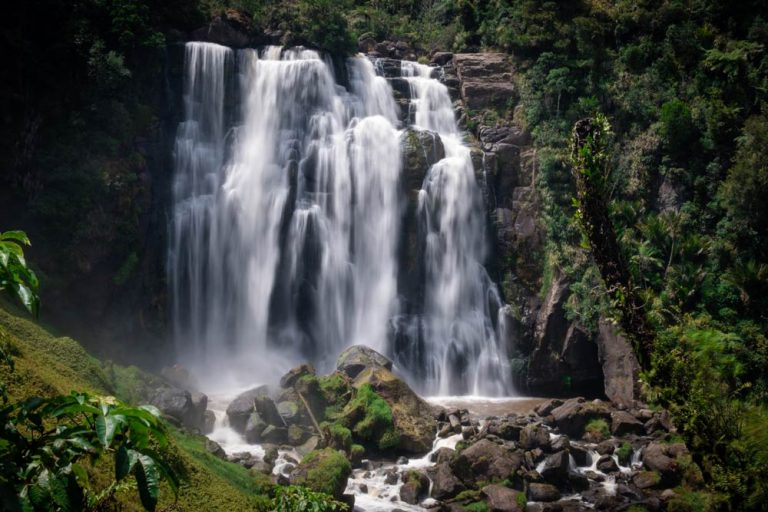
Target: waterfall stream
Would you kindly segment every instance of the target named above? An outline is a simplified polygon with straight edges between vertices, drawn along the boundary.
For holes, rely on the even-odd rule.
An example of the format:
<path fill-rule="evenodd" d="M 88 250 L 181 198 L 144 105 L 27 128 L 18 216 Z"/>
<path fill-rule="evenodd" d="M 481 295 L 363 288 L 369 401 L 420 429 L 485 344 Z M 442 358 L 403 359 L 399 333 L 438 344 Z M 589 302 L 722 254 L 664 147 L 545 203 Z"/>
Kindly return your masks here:
<path fill-rule="evenodd" d="M 413 130 L 428 130 L 441 139 L 446 156 L 424 171 L 415 219 L 405 217 L 408 198 L 403 189 L 403 130 L 407 128 L 387 79 L 376 74 L 376 66 L 366 57 L 349 58 L 342 73 L 315 51 L 275 47 L 234 51 L 212 43 L 187 43 L 185 51 L 184 114 L 175 142 L 174 206 L 168 267 L 178 359 L 196 370 L 202 379 L 221 385 L 224 379 L 273 381 L 294 364 L 309 360 L 321 370 L 330 370 L 339 351 L 352 344 L 364 344 L 390 356 L 420 391 L 430 394 L 502 395 L 511 392 L 509 364 L 498 331 L 502 299 L 482 264 L 486 257 L 486 218 L 468 147 L 463 141 L 446 87 L 432 76 L 436 68 L 403 61 L 401 74 L 410 84 Z M 416 294 L 401 289 L 399 252 L 403 225 L 416 222 L 423 252 L 418 255 L 424 281 Z M 409 350 L 396 351 L 394 319 L 405 312 L 414 320 L 404 339 Z"/>

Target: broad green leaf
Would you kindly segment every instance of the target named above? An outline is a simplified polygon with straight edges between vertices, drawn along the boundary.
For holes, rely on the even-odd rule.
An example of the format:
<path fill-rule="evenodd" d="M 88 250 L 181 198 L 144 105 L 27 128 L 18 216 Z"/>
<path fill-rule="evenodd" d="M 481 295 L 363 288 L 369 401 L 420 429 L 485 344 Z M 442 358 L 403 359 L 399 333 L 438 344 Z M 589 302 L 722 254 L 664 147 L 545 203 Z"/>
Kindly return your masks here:
<path fill-rule="evenodd" d="M 113 439 L 118 422 L 113 416 L 97 416 L 95 422 L 95 428 L 99 441 L 105 448 L 109 447 Z"/>
<path fill-rule="evenodd" d="M 147 455 L 139 455 L 139 459 L 135 471 L 140 499 L 145 509 L 149 511 L 154 511 L 156 507 L 159 495 L 159 473 L 154 459 Z"/>
<path fill-rule="evenodd" d="M 32 245 L 28 237 L 24 231 L 16 230 L 12 230 L 4 232 L 0 236 L 0 240 L 12 240 L 25 245 Z"/>
<path fill-rule="evenodd" d="M 134 450 L 128 448 L 124 445 L 121 445 L 115 455 L 115 480 L 119 482 L 129 474 L 133 469 L 139 458 L 139 453 Z"/>

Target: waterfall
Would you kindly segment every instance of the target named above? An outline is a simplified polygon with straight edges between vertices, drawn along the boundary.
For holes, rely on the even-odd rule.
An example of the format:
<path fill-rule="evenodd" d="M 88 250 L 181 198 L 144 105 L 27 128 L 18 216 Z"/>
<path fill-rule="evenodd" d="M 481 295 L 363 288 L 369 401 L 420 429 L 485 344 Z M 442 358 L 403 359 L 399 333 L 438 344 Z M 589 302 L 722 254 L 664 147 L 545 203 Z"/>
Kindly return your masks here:
<path fill-rule="evenodd" d="M 398 247 L 406 200 L 403 196 L 400 111 L 386 78 L 377 75 L 373 63 L 364 57 L 348 58 L 344 79 L 337 79 L 332 66 L 315 51 L 275 47 L 235 51 L 210 43 L 187 43 L 185 52 L 184 119 L 179 125 L 175 144 L 174 205 L 168 264 L 177 355 L 206 381 L 236 375 L 273 380 L 295 363 L 310 360 L 321 370 L 330 370 L 339 351 L 352 344 L 365 344 L 395 358 L 402 370 L 416 377 L 416 384 L 426 392 L 502 394 L 509 391 L 506 363 L 492 319 L 502 302 L 483 267 L 485 218 L 467 147 L 462 143 L 446 88 L 428 75 L 432 68 L 403 63 L 412 90 L 415 126 L 437 132 L 445 145 L 446 157 L 427 171 L 420 197 L 419 217 L 424 238 L 425 275 L 422 326 L 409 341 L 427 354 L 426 369 L 417 361 L 393 353 L 393 319 L 401 313 L 404 297 L 398 287 Z"/>

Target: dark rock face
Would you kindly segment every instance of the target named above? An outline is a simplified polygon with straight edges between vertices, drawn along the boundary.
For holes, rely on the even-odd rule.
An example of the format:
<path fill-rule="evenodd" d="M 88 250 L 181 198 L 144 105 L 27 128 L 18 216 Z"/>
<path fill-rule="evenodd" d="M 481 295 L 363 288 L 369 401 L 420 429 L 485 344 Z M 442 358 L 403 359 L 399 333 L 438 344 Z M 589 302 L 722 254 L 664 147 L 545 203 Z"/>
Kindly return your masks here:
<path fill-rule="evenodd" d="M 551 484 L 537 483 L 531 483 L 528 487 L 528 497 L 531 501 L 550 502 L 560 500 L 561 494 L 557 487 Z"/>
<path fill-rule="evenodd" d="M 228 407 L 226 411 L 231 427 L 238 432 L 244 433 L 246 425 L 252 413 L 255 409 L 255 399 L 261 396 L 268 396 L 269 388 L 265 385 L 246 391 L 235 398 Z"/>
<path fill-rule="evenodd" d="M 248 46 L 251 42 L 251 38 L 242 25 L 238 21 L 238 17 L 236 17 L 236 12 L 228 11 L 224 17 L 218 17 L 213 20 L 206 26 L 199 28 L 192 32 L 191 36 L 193 40 L 210 42 L 234 48 L 242 48 Z"/>
<path fill-rule="evenodd" d="M 155 393 L 150 402 L 155 406 L 164 414 L 172 418 L 185 427 L 191 429 L 203 430 L 205 427 L 205 416 L 207 404 L 207 396 L 203 394 L 176 388 L 162 388 Z"/>
<path fill-rule="evenodd" d="M 560 451 L 550 456 L 545 459 L 543 468 L 540 471 L 542 478 L 548 482 L 558 484 L 567 481 L 568 473 L 568 466 L 569 460 L 567 451 Z"/>
<path fill-rule="evenodd" d="M 453 473 L 448 463 L 442 463 L 434 467 L 430 472 L 430 476 L 432 483 L 432 487 L 431 496 L 436 499 L 443 500 L 452 498 L 465 489 L 464 485 Z"/>
<path fill-rule="evenodd" d="M 659 474 L 663 483 L 669 486 L 676 485 L 680 480 L 680 468 L 677 460 L 677 455 L 686 451 L 685 445 L 670 445 L 658 443 L 651 443 L 643 450 L 642 460 L 645 467 Z"/>
<path fill-rule="evenodd" d="M 518 504 L 518 496 L 523 494 L 518 491 L 516 491 L 502 485 L 494 484 L 482 488 L 481 492 L 486 500 L 487 507 L 490 512 L 522 512 L 526 509 Z M 524 502 L 524 494 L 522 499 Z"/>
<path fill-rule="evenodd" d="M 522 449 L 532 449 L 536 448 L 549 449 L 550 445 L 549 435 L 545 429 L 536 425 L 531 424 L 525 426 L 520 433 L 519 444 Z"/>
<path fill-rule="evenodd" d="M 584 432 L 584 429 L 589 421 L 593 419 L 602 419 L 609 422 L 611 421 L 610 409 L 605 403 L 597 400 L 588 402 L 581 398 L 576 398 L 565 401 L 561 406 L 554 409 L 551 413 L 555 422 L 562 432 L 574 438 L 580 438 Z"/>
<path fill-rule="evenodd" d="M 611 431 L 614 436 L 620 437 L 629 434 L 643 435 L 645 432 L 645 428 L 642 422 L 630 413 L 623 411 L 616 411 L 611 414 Z"/>
<path fill-rule="evenodd" d="M 363 345 L 355 345 L 348 348 L 341 353 L 337 359 L 337 371 L 344 373 L 351 378 L 356 378 L 365 368 L 383 368 L 390 371 L 392 367 L 392 362 L 384 356 L 372 349 Z"/>
<path fill-rule="evenodd" d="M 638 382 L 639 366 L 630 343 L 618 331 L 615 325 L 606 320 L 600 320 L 599 331 L 596 341 L 604 376 L 605 394 L 612 402 L 630 407 L 639 395 Z"/>

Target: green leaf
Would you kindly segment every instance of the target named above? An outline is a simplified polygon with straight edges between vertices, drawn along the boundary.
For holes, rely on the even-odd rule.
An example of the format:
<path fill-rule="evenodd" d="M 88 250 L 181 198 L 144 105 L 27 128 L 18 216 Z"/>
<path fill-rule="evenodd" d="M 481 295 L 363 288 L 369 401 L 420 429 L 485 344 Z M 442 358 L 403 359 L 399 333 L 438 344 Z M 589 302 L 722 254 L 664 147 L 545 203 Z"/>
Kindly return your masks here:
<path fill-rule="evenodd" d="M 115 480 L 119 482 L 129 474 L 131 473 L 139 458 L 139 453 L 122 445 L 115 454 Z"/>
<path fill-rule="evenodd" d="M 12 240 L 25 245 L 32 245 L 28 237 L 24 231 L 16 230 L 12 230 L 4 232 L 0 236 L 0 240 Z"/>
<path fill-rule="evenodd" d="M 113 439 L 118 421 L 112 416 L 97 416 L 95 422 L 95 428 L 99 441 L 105 448 L 109 447 Z"/>
<path fill-rule="evenodd" d="M 146 511 L 154 511 L 156 507 L 159 495 L 159 473 L 155 462 L 153 458 L 147 455 L 139 455 L 135 471 L 140 499 Z"/>

